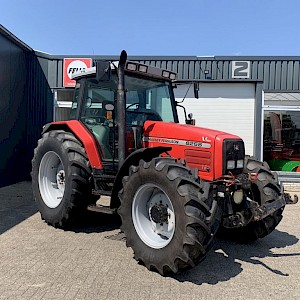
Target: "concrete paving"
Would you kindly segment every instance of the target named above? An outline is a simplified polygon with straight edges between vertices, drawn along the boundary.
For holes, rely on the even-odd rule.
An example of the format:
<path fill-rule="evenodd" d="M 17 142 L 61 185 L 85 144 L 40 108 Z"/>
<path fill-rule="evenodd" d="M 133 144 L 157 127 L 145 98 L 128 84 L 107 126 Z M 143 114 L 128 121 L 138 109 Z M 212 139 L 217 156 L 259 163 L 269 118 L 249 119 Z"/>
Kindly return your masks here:
<path fill-rule="evenodd" d="M 250 245 L 242 245 L 222 240 L 216 240 L 216 244 L 203 262 L 196 267 L 180 275 L 165 277 L 149 271 L 134 260 L 132 250 L 126 247 L 123 237 L 120 233 L 118 219 L 93 213 L 69 232 L 53 228 L 42 221 L 33 201 L 30 183 L 24 182 L 0 189 L 0 299 L 141 299 L 173 299 L 300 299 L 300 221 L 300 204 L 287 206 L 284 212 L 283 220 L 274 232 L 265 238 Z"/>

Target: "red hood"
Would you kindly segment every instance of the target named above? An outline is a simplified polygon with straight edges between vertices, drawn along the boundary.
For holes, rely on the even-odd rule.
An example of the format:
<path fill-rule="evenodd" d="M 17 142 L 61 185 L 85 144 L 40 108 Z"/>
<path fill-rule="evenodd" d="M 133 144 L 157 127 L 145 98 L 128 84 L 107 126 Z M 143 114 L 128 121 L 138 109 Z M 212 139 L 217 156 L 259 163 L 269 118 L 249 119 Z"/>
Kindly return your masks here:
<path fill-rule="evenodd" d="M 226 135 L 228 139 L 228 133 L 220 131 L 201 127 L 197 127 L 192 125 L 180 124 L 176 123 L 164 122 L 146 121 L 144 125 L 144 136 L 147 137 L 170 138 L 174 139 L 195 141 L 204 142 L 209 142 L 215 140 L 216 137 L 222 135 Z M 238 136 L 230 134 L 230 137 L 240 139 Z"/>

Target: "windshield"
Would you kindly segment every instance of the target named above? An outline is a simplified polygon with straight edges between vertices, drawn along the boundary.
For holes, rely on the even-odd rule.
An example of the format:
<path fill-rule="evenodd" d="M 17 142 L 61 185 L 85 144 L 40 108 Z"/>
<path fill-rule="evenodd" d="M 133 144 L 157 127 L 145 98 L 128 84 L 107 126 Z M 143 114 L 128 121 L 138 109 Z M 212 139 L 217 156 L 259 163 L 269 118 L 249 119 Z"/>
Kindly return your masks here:
<path fill-rule="evenodd" d="M 126 96 L 126 106 L 128 112 L 142 112 L 151 113 L 157 117 L 159 121 L 160 120 L 168 122 L 174 122 L 174 116 L 170 92 L 170 82 L 163 82 L 151 79 L 146 79 L 133 77 L 129 76 L 125 76 Z"/>
<path fill-rule="evenodd" d="M 174 113 L 176 111 L 172 105 L 171 92 L 170 94 L 171 87 L 169 82 L 150 78 L 138 78 L 133 76 L 125 75 L 126 106 L 128 122 L 131 117 L 142 112 L 146 117 L 146 119 L 170 122 L 175 122 Z M 117 105 L 116 101 L 117 97 L 117 76 L 115 73 L 109 82 L 99 82 L 94 78 L 87 78 L 87 93 L 81 116 L 82 118 L 93 117 L 97 117 L 100 119 L 106 119 L 106 113 L 105 104 L 114 104 L 114 108 L 116 113 Z M 71 112 L 71 118 L 75 118 L 77 107 L 79 84 L 77 84 L 73 101 Z"/>

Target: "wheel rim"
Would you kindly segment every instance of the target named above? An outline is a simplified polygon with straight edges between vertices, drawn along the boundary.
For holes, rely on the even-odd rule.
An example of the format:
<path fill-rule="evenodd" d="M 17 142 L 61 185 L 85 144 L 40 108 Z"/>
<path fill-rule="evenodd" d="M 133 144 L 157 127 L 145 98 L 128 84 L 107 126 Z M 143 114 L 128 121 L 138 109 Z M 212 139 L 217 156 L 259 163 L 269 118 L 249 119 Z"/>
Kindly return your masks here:
<path fill-rule="evenodd" d="M 132 212 L 133 223 L 137 233 L 143 242 L 151 248 L 160 249 L 168 245 L 172 239 L 175 231 L 175 215 L 172 203 L 166 193 L 159 187 L 153 184 L 145 184 L 138 189 L 133 199 Z"/>
<path fill-rule="evenodd" d="M 43 157 L 40 163 L 38 181 L 39 179 L 39 187 L 42 198 L 45 204 L 50 208 L 56 208 L 62 201 L 65 189 L 65 173 L 63 165 L 61 160 L 57 153 L 53 151 L 48 151 Z"/>

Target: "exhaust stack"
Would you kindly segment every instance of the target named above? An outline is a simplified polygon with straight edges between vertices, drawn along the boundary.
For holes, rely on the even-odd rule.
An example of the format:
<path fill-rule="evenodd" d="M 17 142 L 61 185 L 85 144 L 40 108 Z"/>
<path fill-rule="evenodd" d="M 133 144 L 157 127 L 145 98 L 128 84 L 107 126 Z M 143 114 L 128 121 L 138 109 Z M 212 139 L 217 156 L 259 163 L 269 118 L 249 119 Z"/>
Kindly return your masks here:
<path fill-rule="evenodd" d="M 127 58 L 127 54 L 124 49 L 121 53 L 118 68 L 118 77 L 117 100 L 117 117 L 118 139 L 118 160 L 119 158 L 118 168 L 120 169 L 125 159 L 126 151 L 126 103 L 125 84 L 125 80 L 124 71 Z"/>

